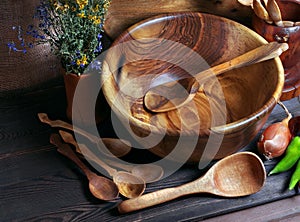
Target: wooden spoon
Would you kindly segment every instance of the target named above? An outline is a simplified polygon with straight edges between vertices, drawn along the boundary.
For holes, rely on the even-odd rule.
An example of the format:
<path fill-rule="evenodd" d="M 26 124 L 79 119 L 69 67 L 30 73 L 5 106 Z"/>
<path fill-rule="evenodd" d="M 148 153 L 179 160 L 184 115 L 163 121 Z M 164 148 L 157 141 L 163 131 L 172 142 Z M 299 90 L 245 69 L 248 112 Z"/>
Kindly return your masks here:
<path fill-rule="evenodd" d="M 108 149 L 110 151 L 108 152 L 104 152 L 104 150 L 100 150 L 103 154 L 109 157 L 121 157 L 125 156 L 128 152 L 128 146 L 123 142 L 121 140 L 109 138 L 102 138 L 104 143 Z M 69 143 L 75 146 L 76 150 L 76 152 L 81 153 L 80 149 L 72 134 L 68 132 L 61 130 L 59 130 L 59 133 L 64 141 L 64 142 Z M 122 147 L 125 145 L 125 148 Z"/>
<path fill-rule="evenodd" d="M 229 61 L 218 65 L 203 71 L 199 73 L 192 77 L 190 76 L 175 76 L 169 73 L 163 74 L 153 80 L 150 86 L 150 88 L 146 93 L 144 99 L 144 104 L 148 110 L 155 112 L 164 112 L 176 109 L 192 100 L 198 91 L 200 87 L 199 81 L 200 82 L 210 78 L 214 77 L 227 71 L 237 68 L 243 67 L 260 62 L 277 57 L 283 52 L 288 49 L 288 44 L 286 43 L 271 42 L 248 52 Z"/>
<path fill-rule="evenodd" d="M 118 207 L 119 212 L 125 213 L 141 209 L 163 203 L 185 195 L 199 193 L 203 192 L 226 197 L 236 197 L 248 195 L 258 192 L 263 186 L 266 179 L 266 172 L 263 164 L 257 155 L 249 152 L 241 152 L 229 156 L 221 160 L 211 167 L 209 171 L 202 177 L 192 182 L 173 188 L 168 188 L 150 193 L 137 198 L 121 202 Z"/>
<path fill-rule="evenodd" d="M 131 148 L 129 141 L 126 141 L 122 139 L 110 138 L 100 138 L 89 133 L 77 127 L 74 128 L 72 125 L 68 123 L 61 120 L 50 120 L 47 114 L 45 113 L 38 113 L 38 116 L 41 122 L 48 124 L 52 127 L 57 127 L 66 129 L 77 132 L 78 133 L 87 138 L 96 144 L 101 152 L 108 156 L 113 156 L 120 157 L 124 156 L 130 152 L 132 148 Z M 107 151 L 99 146 L 100 142 L 103 142 L 105 146 L 109 151 L 108 153 Z"/>
<path fill-rule="evenodd" d="M 284 26 L 282 20 L 281 12 L 279 7 L 276 1 L 274 0 L 268 0 L 267 4 L 266 8 L 267 7 L 268 14 L 269 14 L 271 18 L 277 26 L 283 27 Z"/>
<path fill-rule="evenodd" d="M 141 178 L 128 172 L 122 171 L 118 171 L 115 169 L 111 167 L 103 161 L 92 152 L 83 144 L 79 144 L 80 149 L 81 149 L 85 156 L 86 157 L 90 160 L 96 163 L 106 170 L 108 174 L 112 177 L 114 182 L 117 186 L 119 190 L 120 194 L 128 198 L 135 198 L 143 194 L 145 190 L 146 186 L 145 181 Z"/>
<path fill-rule="evenodd" d="M 163 169 L 159 166 L 154 164 L 144 164 L 138 165 L 132 166 L 134 165 L 129 165 L 121 164 L 121 163 L 110 160 L 105 160 L 108 164 L 130 172 L 134 175 L 141 177 L 146 183 L 150 183 L 155 182 L 161 179 L 164 173 Z"/>
<path fill-rule="evenodd" d="M 100 176 L 97 175 L 90 170 L 76 155 L 68 144 L 63 143 L 59 135 L 55 134 L 52 134 L 50 138 L 50 142 L 56 146 L 57 146 L 59 152 L 70 159 L 79 166 L 86 175 L 89 181 L 89 188 L 91 192 L 95 197 L 99 199 L 108 201 L 115 200 L 118 196 L 119 192 L 118 188 L 114 182 L 104 177 Z"/>
<path fill-rule="evenodd" d="M 253 3 L 253 10 L 254 12 L 257 16 L 258 17 L 263 20 L 270 24 L 274 23 L 273 22 L 273 21 L 265 7 L 263 6 L 260 0 L 254 0 Z"/>
<path fill-rule="evenodd" d="M 103 161 L 108 164 L 114 166 L 132 173 L 134 175 L 141 178 L 146 182 L 144 183 L 149 183 L 157 181 L 163 176 L 163 170 L 160 166 L 152 164 L 137 165 L 135 166 L 122 164 L 111 160 L 107 159 Z M 59 133 L 64 141 L 71 144 L 75 146 L 77 152 L 81 153 L 80 148 L 81 146 L 82 148 L 82 144 L 79 146 L 72 134 L 62 130 L 59 130 Z M 97 159 L 90 157 L 87 158 L 97 161 Z"/>

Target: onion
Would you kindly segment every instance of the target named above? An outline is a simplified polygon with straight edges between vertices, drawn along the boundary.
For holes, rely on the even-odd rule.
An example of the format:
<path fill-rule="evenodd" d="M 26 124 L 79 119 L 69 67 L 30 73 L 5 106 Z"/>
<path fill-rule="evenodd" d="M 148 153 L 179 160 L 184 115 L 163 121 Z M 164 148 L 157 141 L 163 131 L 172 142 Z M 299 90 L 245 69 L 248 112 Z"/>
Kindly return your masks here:
<path fill-rule="evenodd" d="M 268 159 L 270 159 L 281 156 L 285 151 L 289 144 L 292 136 L 290 130 L 288 126 L 289 120 L 290 120 L 292 116 L 288 111 L 286 107 L 280 102 L 277 103 L 282 106 L 285 110 L 288 116 L 280 122 L 279 122 L 272 124 L 265 129 L 260 138 L 257 145 L 258 147 L 258 151 L 262 154 Z"/>

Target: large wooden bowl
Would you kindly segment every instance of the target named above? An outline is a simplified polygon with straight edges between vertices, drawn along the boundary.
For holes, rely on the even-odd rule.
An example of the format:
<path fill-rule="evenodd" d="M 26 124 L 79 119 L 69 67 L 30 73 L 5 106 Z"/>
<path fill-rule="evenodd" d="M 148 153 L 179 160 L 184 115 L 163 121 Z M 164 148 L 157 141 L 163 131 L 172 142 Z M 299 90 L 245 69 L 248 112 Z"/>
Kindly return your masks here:
<path fill-rule="evenodd" d="M 219 64 L 268 42 L 243 25 L 221 17 L 205 14 L 188 12 L 186 13 L 165 14 L 142 21 L 131 27 L 117 38 L 108 52 L 103 63 L 103 92 L 109 104 L 127 129 L 140 144 L 161 157 L 168 157 L 182 162 L 188 157 L 188 162 L 196 162 L 207 159 L 219 159 L 237 151 L 250 142 L 262 127 L 280 97 L 284 82 L 284 73 L 282 64 L 279 58 L 224 73 L 216 78 L 205 81 L 193 101 L 181 108 L 164 113 L 152 113 L 143 106 L 143 95 L 149 86 L 153 78 L 168 71 L 174 74 L 181 72 L 192 74 L 206 67 Z M 203 62 L 200 58 L 208 63 Z"/>

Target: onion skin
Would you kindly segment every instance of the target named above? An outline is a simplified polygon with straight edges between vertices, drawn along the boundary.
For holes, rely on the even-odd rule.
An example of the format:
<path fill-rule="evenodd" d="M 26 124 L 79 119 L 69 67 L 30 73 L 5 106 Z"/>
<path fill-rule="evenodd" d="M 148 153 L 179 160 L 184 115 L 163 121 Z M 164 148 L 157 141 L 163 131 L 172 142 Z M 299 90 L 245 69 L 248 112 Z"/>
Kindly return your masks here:
<path fill-rule="evenodd" d="M 285 118 L 282 122 L 278 122 L 268 126 L 262 134 L 257 144 L 259 153 L 263 154 L 267 159 L 270 159 L 281 156 L 285 151 L 289 144 L 292 136 L 288 126 L 288 122 L 290 118 Z"/>

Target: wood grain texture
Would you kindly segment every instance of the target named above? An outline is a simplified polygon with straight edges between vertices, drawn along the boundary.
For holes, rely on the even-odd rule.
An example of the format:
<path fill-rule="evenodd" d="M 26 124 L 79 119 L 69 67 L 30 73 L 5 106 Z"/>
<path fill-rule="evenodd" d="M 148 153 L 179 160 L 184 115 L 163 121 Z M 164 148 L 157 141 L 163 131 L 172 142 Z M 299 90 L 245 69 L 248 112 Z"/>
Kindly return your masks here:
<path fill-rule="evenodd" d="M 266 43 L 259 35 L 244 26 L 232 21 L 211 15 L 198 13 L 171 13 L 142 22 L 133 26 L 114 41 L 112 49 L 108 53 L 103 66 L 104 83 L 103 90 L 109 104 L 122 120 L 130 119 L 130 129 L 139 137 L 144 137 L 151 132 L 159 137 L 165 135 L 160 143 L 154 145 L 152 151 L 159 156 L 166 156 L 171 152 L 177 143 L 180 134 L 187 148 L 194 147 L 192 138 L 199 137 L 196 147 L 190 161 L 198 162 L 210 135 L 219 135 L 217 129 L 212 127 L 228 124 L 220 129 L 224 131 L 225 136 L 222 142 L 221 148 L 215 158 L 220 158 L 232 153 L 244 146 L 252 139 L 263 125 L 279 97 L 283 86 L 283 68 L 278 58 L 250 66 L 230 71 L 223 74 L 214 79 L 210 79 L 203 83 L 193 101 L 178 109 L 168 112 L 155 114 L 145 109 L 143 102 L 143 96 L 148 89 L 152 79 L 166 72 L 176 75 L 182 71 L 186 76 L 198 73 L 201 69 L 224 62 Z M 150 141 L 144 141 L 147 148 L 154 142 Z M 195 56 L 195 52 L 199 54 L 202 60 Z M 216 141 L 212 141 L 213 146 L 218 146 Z M 182 153 L 187 152 L 183 148 Z M 224 100 L 226 105 L 222 105 Z"/>
<path fill-rule="evenodd" d="M 298 190 L 288 191 L 287 187 L 291 172 L 284 173 L 268 177 L 265 185 L 259 193 L 247 197 L 230 199 L 223 198 L 202 194 L 189 196 L 136 213 L 125 215 L 119 215 L 116 209 L 116 203 L 108 203 L 97 200 L 88 192 L 87 180 L 77 167 L 58 153 L 55 147 L 49 143 L 49 136 L 54 130 L 48 126 L 40 123 L 36 116 L 36 112 L 46 112 L 53 118 L 65 119 L 65 106 L 64 91 L 60 88 L 54 88 L 50 90 L 40 91 L 33 94 L 28 94 L 18 98 L 5 100 L 1 98 L 0 109 L 1 136 L 0 173 L 1 180 L 0 187 L 0 203 L 1 221 L 5 222 L 16 221 L 122 221 L 136 221 L 140 220 L 155 221 L 178 220 L 195 221 L 213 217 L 217 221 L 219 215 L 226 214 L 230 221 L 234 221 L 235 214 L 231 218 L 229 213 L 256 206 L 260 209 L 269 209 L 265 211 L 259 210 L 260 214 L 250 214 L 248 218 L 263 221 L 267 218 L 278 219 L 282 218 L 282 212 L 286 212 L 290 218 L 298 214 L 297 208 L 290 208 L 295 202 Z M 152 192 L 164 188 L 178 186 L 191 181 L 202 175 L 208 169 L 200 170 L 193 166 L 186 165 L 169 177 L 147 186 L 146 192 Z M 145 150 L 138 150 L 130 154 L 129 159 L 142 162 L 156 159 Z M 277 122 L 286 116 L 280 106 L 276 106 L 265 127 L 273 122 Z M 293 115 L 300 115 L 300 105 L 297 99 L 284 102 Z M 257 136 L 244 150 L 256 152 Z M 276 164 L 278 160 L 264 161 L 267 172 Z M 99 127 L 100 132 L 111 133 L 107 122 Z M 260 205 L 278 201 L 275 208 L 264 208 Z"/>
<path fill-rule="evenodd" d="M 250 7 L 243 6 L 234 0 L 221 0 L 217 1 L 211 0 L 182 0 L 178 1 L 168 0 L 151 1 L 147 0 L 113 0 L 107 14 L 104 29 L 109 36 L 114 39 L 118 36 L 124 31 L 132 25 L 144 19 L 164 13 L 176 12 L 197 11 L 209 13 L 218 15 L 222 16 L 238 21 L 245 23 L 249 23 L 251 19 L 252 11 Z"/>

